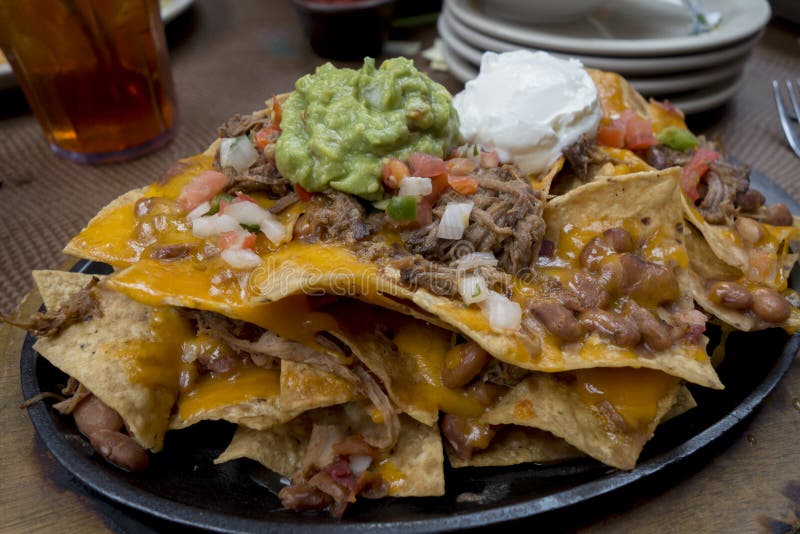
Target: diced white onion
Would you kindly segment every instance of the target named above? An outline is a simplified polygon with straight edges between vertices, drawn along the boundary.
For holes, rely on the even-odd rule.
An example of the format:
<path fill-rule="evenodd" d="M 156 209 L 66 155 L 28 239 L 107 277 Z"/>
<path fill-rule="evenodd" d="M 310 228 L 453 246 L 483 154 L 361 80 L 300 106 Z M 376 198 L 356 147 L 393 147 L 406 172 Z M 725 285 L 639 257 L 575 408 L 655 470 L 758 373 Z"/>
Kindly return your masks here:
<path fill-rule="evenodd" d="M 412 176 L 401 179 L 398 196 L 424 196 L 429 195 L 432 191 L 432 182 L 430 178 L 424 177 L 416 177 Z"/>
<path fill-rule="evenodd" d="M 285 241 L 289 235 L 287 229 L 275 216 L 268 212 L 267 211 L 267 216 L 263 218 L 260 224 L 260 229 L 272 243 L 278 245 Z"/>
<path fill-rule="evenodd" d="M 239 222 L 235 218 L 225 214 L 215 214 L 215 215 L 196 218 L 192 222 L 192 232 L 196 237 L 205 238 L 221 234 L 222 232 L 233 231 L 237 231 L 241 229 Z"/>
<path fill-rule="evenodd" d="M 232 267 L 236 269 L 252 269 L 262 264 L 262 258 L 249 249 L 235 248 L 229 248 L 221 252 L 221 258 Z"/>
<path fill-rule="evenodd" d="M 459 270 L 463 271 L 467 271 L 482 267 L 493 267 L 497 266 L 498 262 L 497 258 L 490 252 L 472 252 L 458 258 L 452 265 Z"/>
<path fill-rule="evenodd" d="M 236 169 L 240 173 L 248 169 L 258 158 L 258 153 L 247 136 L 243 135 L 235 138 L 223 138 L 220 147 L 220 164 L 222 168 L 229 167 Z"/>
<path fill-rule="evenodd" d="M 515 330 L 519 329 L 521 323 L 522 311 L 519 304 L 510 300 L 506 297 L 494 291 L 488 290 L 489 295 L 482 305 L 483 311 L 489 320 L 490 326 L 494 331 Z"/>
<path fill-rule="evenodd" d="M 224 214 L 232 216 L 241 224 L 254 225 L 258 225 L 270 213 L 256 203 L 249 201 L 238 201 L 227 205 L 224 210 Z"/>
<path fill-rule="evenodd" d="M 372 458 L 370 456 L 362 455 L 354 455 L 349 458 L 350 468 L 353 473 L 358 476 L 365 472 L 370 466 L 372 462 Z"/>
<path fill-rule="evenodd" d="M 206 214 L 210 210 L 211 206 L 209 201 L 205 201 L 189 212 L 186 216 L 187 221 L 192 221 Z"/>
<path fill-rule="evenodd" d="M 437 233 L 437 237 L 444 239 L 461 239 L 465 230 L 469 224 L 469 217 L 474 204 L 473 202 L 468 202 L 460 203 L 452 202 L 446 205 L 444 213 L 439 223 Z"/>
<path fill-rule="evenodd" d="M 489 291 L 485 279 L 479 274 L 460 276 L 458 280 L 458 288 L 463 301 L 467 304 L 471 304 L 484 301 L 489 297 Z"/>

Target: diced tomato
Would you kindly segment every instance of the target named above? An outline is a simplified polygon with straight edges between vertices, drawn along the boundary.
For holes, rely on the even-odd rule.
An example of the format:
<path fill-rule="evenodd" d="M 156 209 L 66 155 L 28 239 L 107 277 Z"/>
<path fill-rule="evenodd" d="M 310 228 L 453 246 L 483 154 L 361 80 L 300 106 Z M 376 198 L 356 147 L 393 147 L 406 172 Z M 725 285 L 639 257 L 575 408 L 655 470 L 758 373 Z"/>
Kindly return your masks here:
<path fill-rule="evenodd" d="M 651 121 L 635 115 L 628 120 L 626 125 L 625 140 L 626 149 L 635 150 L 642 150 L 659 143 L 654 133 Z"/>
<path fill-rule="evenodd" d="M 409 165 L 411 173 L 414 176 L 431 178 L 435 176 L 447 173 L 447 168 L 444 161 L 441 158 L 423 153 L 415 152 L 410 154 L 409 159 Z"/>
<path fill-rule="evenodd" d="M 625 129 L 623 124 L 614 121 L 610 124 L 600 126 L 597 133 L 597 143 L 600 145 L 609 147 L 620 148 L 624 147 L 625 141 Z"/>
<path fill-rule="evenodd" d="M 448 160 L 445 163 L 450 175 L 462 176 L 466 176 L 473 172 L 477 166 L 477 163 L 471 159 L 467 158 L 456 157 Z"/>
<path fill-rule="evenodd" d="M 253 197 L 247 194 L 240 191 L 237 191 L 235 195 L 236 195 L 234 202 L 245 202 L 243 201 L 252 202 L 258 204 L 257 200 Z"/>
<path fill-rule="evenodd" d="M 430 177 L 432 184 L 432 192 L 424 198 L 429 200 L 434 204 L 439 198 L 450 186 L 448 178 L 449 176 L 445 171 L 444 173 Z"/>
<path fill-rule="evenodd" d="M 246 249 L 250 249 L 254 248 L 256 242 L 257 236 L 255 233 L 248 233 L 248 235 L 242 240 L 241 247 Z"/>
<path fill-rule="evenodd" d="M 397 158 L 389 158 L 384 164 L 382 168 L 382 180 L 386 187 L 392 190 L 399 189 L 399 185 L 403 178 L 410 176 L 410 171 L 407 165 Z"/>
<path fill-rule="evenodd" d="M 305 202 L 309 201 L 312 197 L 313 193 L 306 190 L 297 183 L 293 184 L 293 188 L 298 197 L 301 201 Z"/>
<path fill-rule="evenodd" d="M 419 200 L 417 207 L 417 213 L 416 224 L 420 227 L 429 225 L 432 221 L 432 209 L 433 203 L 428 197 L 424 197 Z"/>
<path fill-rule="evenodd" d="M 708 171 L 711 164 L 719 158 L 719 153 L 713 150 L 705 148 L 699 148 L 692 158 L 681 170 L 681 175 L 680 179 L 681 187 L 684 192 L 693 202 L 699 199 L 698 185 L 701 179 Z"/>
<path fill-rule="evenodd" d="M 631 110 L 625 110 L 620 116 L 609 124 L 600 125 L 597 135 L 597 143 L 603 146 L 619 148 L 627 148 L 631 150 L 642 150 L 659 143 L 653 132 L 652 122 L 639 116 Z"/>
<path fill-rule="evenodd" d="M 197 176 L 183 188 L 177 199 L 178 206 L 185 212 L 190 211 L 202 203 L 210 200 L 227 186 L 229 181 L 228 177 L 217 171 L 209 170 L 203 172 Z"/>
<path fill-rule="evenodd" d="M 487 151 L 481 150 L 480 157 L 480 161 L 481 167 L 486 168 L 491 168 L 496 167 L 500 165 L 500 161 L 499 154 L 495 150 Z"/>
<path fill-rule="evenodd" d="M 273 106 L 272 104 L 273 112 L 273 120 L 275 125 L 279 127 L 282 119 L 282 109 L 281 105 L 278 100 L 277 96 L 273 94 Z"/>
<path fill-rule="evenodd" d="M 279 127 L 273 125 L 269 125 L 257 131 L 254 136 L 254 142 L 257 148 L 261 151 L 265 149 L 267 145 L 276 141 L 280 135 L 281 131 Z"/>
<path fill-rule="evenodd" d="M 217 247 L 223 250 L 230 248 L 238 248 L 251 249 L 254 247 L 257 237 L 255 233 L 247 233 L 247 235 L 243 235 L 243 232 L 231 231 L 220 233 L 217 242 Z"/>
<path fill-rule="evenodd" d="M 448 178 L 448 183 L 454 190 L 463 195 L 471 195 L 478 191 L 478 182 L 475 178 L 468 176 L 458 176 L 450 175 Z"/>

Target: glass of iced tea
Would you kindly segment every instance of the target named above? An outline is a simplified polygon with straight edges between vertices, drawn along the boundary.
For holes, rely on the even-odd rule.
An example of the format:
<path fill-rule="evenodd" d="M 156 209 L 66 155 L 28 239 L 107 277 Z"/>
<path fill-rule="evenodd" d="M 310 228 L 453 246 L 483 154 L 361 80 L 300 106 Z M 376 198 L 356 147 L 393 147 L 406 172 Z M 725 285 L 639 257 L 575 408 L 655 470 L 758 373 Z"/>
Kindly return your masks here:
<path fill-rule="evenodd" d="M 0 0 L 0 47 L 7 57 L 53 151 L 63 158 L 84 163 L 101 163 L 129 159 L 154 150 L 168 143 L 174 135 L 176 116 L 174 92 L 158 0 Z"/>

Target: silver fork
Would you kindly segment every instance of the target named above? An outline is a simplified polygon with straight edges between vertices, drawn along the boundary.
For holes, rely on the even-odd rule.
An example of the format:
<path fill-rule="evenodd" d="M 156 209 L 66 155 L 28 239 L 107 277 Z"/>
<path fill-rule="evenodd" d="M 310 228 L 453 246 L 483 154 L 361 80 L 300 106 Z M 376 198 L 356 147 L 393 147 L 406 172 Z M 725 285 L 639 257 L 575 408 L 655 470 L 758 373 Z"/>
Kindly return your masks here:
<path fill-rule="evenodd" d="M 786 104 L 781 90 L 781 86 L 777 80 L 773 80 L 772 84 L 774 96 L 778 114 L 783 131 L 790 146 L 797 156 L 800 157 L 800 125 L 792 123 L 797 122 L 800 117 L 800 97 L 797 95 L 800 90 L 800 81 L 796 81 L 796 85 L 790 81 L 786 81 L 785 85 L 791 104 L 791 110 Z"/>

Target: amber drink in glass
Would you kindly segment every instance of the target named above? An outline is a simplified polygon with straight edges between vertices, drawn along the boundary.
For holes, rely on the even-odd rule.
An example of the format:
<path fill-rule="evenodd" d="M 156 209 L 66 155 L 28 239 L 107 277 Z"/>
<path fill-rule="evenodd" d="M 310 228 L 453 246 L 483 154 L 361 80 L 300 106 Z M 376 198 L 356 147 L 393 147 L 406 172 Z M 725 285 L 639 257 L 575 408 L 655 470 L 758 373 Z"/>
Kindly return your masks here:
<path fill-rule="evenodd" d="M 0 0 L 0 47 L 7 57 L 16 77 L 54 152 L 61 157 L 84 163 L 100 163 L 128 159 L 159 148 L 173 139 L 176 120 L 175 98 L 158 0 Z"/>

